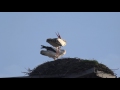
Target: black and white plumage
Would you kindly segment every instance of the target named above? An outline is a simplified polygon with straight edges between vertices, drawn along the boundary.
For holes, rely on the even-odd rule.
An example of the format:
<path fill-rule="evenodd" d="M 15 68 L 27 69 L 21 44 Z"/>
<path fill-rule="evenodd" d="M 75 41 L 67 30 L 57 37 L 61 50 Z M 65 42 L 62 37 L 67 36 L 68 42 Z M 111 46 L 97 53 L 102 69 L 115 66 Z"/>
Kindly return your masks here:
<path fill-rule="evenodd" d="M 42 55 L 47 56 L 54 59 L 54 60 L 66 54 L 66 50 L 62 49 L 59 49 L 59 53 L 57 57 L 56 56 L 57 49 L 56 48 L 47 46 L 41 45 L 42 46 L 41 49 L 43 49 L 43 48 L 47 50 L 41 50 L 40 53 Z"/>
<path fill-rule="evenodd" d="M 48 52 L 48 50 L 53 52 L 56 53 L 56 50 L 53 48 L 48 46 L 40 45 L 42 46 L 41 49 L 45 48 L 47 50 Z"/>
<path fill-rule="evenodd" d="M 59 53 L 59 49 L 62 47 L 66 46 L 66 41 L 63 39 L 61 37 L 59 33 L 57 35 L 57 33 L 55 34 L 59 37 L 57 38 L 49 38 L 45 41 L 47 42 L 54 47 L 56 47 L 57 50 L 56 55 L 56 57 Z"/>

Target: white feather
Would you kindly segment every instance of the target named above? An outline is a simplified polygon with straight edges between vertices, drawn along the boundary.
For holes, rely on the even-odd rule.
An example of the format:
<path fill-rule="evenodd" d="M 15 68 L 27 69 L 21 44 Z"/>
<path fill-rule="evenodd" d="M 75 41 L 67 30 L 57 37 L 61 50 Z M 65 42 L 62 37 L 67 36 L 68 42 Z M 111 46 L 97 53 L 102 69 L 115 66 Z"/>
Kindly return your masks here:
<path fill-rule="evenodd" d="M 54 47 L 62 46 L 66 46 L 66 41 L 62 39 L 58 38 L 49 38 L 45 41 L 47 42 Z"/>
<path fill-rule="evenodd" d="M 47 56 L 51 58 L 56 59 L 56 55 L 55 57 L 56 53 L 52 51 L 47 50 L 49 51 L 45 50 L 41 50 L 40 53 L 41 54 L 45 56 Z M 58 58 L 66 54 L 66 50 L 60 49 L 59 52 Z M 56 50 L 56 49 L 55 48 L 55 50 Z"/>

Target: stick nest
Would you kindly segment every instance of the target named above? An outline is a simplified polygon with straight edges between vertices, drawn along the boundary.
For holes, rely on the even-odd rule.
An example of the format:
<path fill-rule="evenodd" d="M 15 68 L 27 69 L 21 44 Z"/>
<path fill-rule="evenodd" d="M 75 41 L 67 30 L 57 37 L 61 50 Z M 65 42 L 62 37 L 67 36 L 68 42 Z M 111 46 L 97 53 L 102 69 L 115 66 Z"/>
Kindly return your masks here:
<path fill-rule="evenodd" d="M 95 60 L 91 60 L 76 58 L 61 58 L 63 59 L 58 59 L 54 61 L 49 61 L 37 66 L 37 67 L 32 70 L 30 70 L 32 71 L 28 73 L 29 76 L 40 75 L 52 75 L 63 74 L 67 74 L 76 73 L 84 71 L 93 67 L 97 68 L 97 70 L 102 71 L 106 73 L 114 75 L 114 72 L 106 66 L 103 64 L 99 63 Z"/>

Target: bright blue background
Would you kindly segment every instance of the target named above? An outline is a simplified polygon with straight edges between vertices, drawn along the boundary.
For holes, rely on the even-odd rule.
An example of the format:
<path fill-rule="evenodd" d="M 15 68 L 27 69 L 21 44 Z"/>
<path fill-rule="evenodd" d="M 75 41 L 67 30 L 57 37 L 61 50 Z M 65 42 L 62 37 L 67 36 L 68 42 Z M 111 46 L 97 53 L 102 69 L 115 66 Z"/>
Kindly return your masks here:
<path fill-rule="evenodd" d="M 7 77 L 22 76 L 25 74 L 20 72 L 28 71 L 24 68 L 30 68 L 32 69 L 38 65 L 48 61 L 52 61 L 52 59 L 41 55 L 39 53 L 41 49 L 40 48 L 41 45 L 49 45 L 46 41 L 47 38 L 52 38 L 56 37 L 55 32 L 59 31 L 59 34 L 60 32 L 62 38 L 63 38 L 67 41 L 67 45 L 63 48 L 67 50 L 67 52 L 65 56 L 62 57 L 77 57 L 85 59 L 93 59 L 93 58 L 106 65 L 111 69 L 116 69 L 120 67 L 120 13 L 118 12 L 0 12 L 0 77 Z M 114 72 L 117 73 L 117 76 L 120 76 L 120 71 L 119 69 Z"/>

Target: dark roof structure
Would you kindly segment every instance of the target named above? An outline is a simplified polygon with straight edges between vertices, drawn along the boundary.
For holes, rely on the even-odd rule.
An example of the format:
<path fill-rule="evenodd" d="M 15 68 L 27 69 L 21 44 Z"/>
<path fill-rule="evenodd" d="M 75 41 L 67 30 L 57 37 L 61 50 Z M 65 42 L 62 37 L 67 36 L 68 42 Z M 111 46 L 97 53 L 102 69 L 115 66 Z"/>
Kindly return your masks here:
<path fill-rule="evenodd" d="M 61 58 L 63 59 L 58 59 L 54 61 L 49 61 L 40 65 L 39 65 L 35 68 L 29 72 L 28 73 L 29 77 L 33 77 L 46 78 L 116 78 L 116 76 L 115 76 L 113 71 L 108 68 L 108 67 L 103 64 L 97 62 L 97 60 L 91 60 L 76 58 Z"/>

